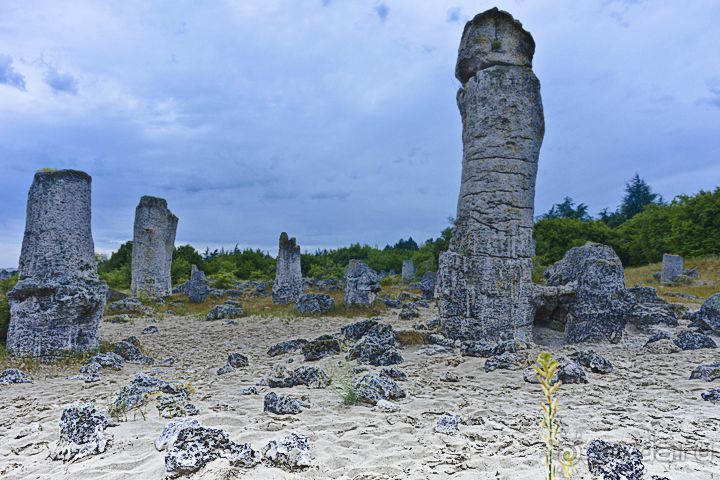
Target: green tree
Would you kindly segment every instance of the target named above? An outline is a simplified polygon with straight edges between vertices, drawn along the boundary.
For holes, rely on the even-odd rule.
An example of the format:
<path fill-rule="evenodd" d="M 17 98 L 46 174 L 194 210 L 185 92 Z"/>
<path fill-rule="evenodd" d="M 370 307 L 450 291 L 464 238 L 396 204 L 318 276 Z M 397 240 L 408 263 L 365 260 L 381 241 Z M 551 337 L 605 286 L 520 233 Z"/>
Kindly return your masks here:
<path fill-rule="evenodd" d="M 624 197 L 619 209 L 619 213 L 626 221 L 643 211 L 646 206 L 656 203 L 661 204 L 663 199 L 657 194 L 653 193 L 650 186 L 636 173 L 634 177 L 626 184 L 625 193 Z"/>
<path fill-rule="evenodd" d="M 584 220 L 590 220 L 590 216 L 588 213 L 588 206 L 582 202 L 576 206 L 572 198 L 567 196 L 563 198 L 563 202 L 553 205 L 549 211 L 541 217 L 548 219 L 562 218 Z"/>

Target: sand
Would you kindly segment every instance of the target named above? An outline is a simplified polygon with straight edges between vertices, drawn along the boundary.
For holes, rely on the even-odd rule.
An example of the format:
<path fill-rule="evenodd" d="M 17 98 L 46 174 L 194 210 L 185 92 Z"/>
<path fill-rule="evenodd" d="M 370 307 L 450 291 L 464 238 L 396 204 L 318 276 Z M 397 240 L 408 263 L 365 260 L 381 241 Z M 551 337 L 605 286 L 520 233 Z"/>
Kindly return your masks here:
<path fill-rule="evenodd" d="M 191 478 L 304 479 L 488 479 L 541 480 L 543 447 L 539 429 L 539 386 L 524 382 L 522 371 L 483 372 L 484 359 L 449 355 L 428 356 L 419 345 L 402 349 L 405 361 L 401 366 L 410 378 L 402 384 L 408 395 L 398 413 L 381 413 L 364 406 L 344 406 L 336 389 L 312 390 L 302 387 L 273 391 L 308 397 L 312 406 L 297 416 L 279 416 L 262 413 L 262 401 L 268 387 L 259 387 L 260 395 L 240 396 L 239 388 L 253 385 L 275 366 L 293 359 L 292 367 L 305 363 L 300 355 L 268 357 L 265 350 L 276 342 L 299 337 L 308 338 L 338 331 L 341 326 L 359 319 L 336 318 L 292 319 L 253 317 L 238 319 L 236 326 L 194 317 L 166 317 L 157 319 L 139 319 L 127 324 L 101 323 L 101 338 L 114 341 L 136 334 L 155 358 L 175 357 L 176 365 L 163 369 L 162 378 L 191 381 L 197 390 L 193 402 L 199 407 L 201 424 L 225 429 L 236 442 L 249 442 L 259 450 L 271 439 L 295 430 L 310 437 L 314 466 L 296 474 L 260 465 L 250 470 L 231 468 L 223 459 L 212 463 Z M 561 390 L 562 445 L 581 450 L 593 438 L 634 443 L 643 449 L 648 474 L 664 475 L 673 480 L 707 480 L 720 477 L 720 405 L 701 400 L 700 393 L 717 384 L 688 379 L 691 371 L 699 363 L 720 360 L 717 349 L 653 355 L 641 353 L 646 335 L 629 333 L 621 344 L 592 346 L 615 364 L 615 371 L 608 375 L 588 373 L 589 384 L 564 385 Z M 136 372 L 152 370 L 146 366 L 127 364 L 121 372 L 103 371 L 101 382 L 90 384 L 66 378 L 78 370 L 44 368 L 32 373 L 34 383 L 0 387 L 0 476 L 4 479 L 155 479 L 164 478 L 164 452 L 157 452 L 152 444 L 168 420 L 159 417 L 153 401 L 143 415 L 132 416 L 107 431 L 115 437 L 106 452 L 70 464 L 49 460 L 49 452 L 57 440 L 62 407 L 77 401 L 92 401 L 105 408 Z M 461 416 L 460 434 L 451 437 L 433 432 L 438 416 L 451 411 Z M 250 366 L 220 377 L 215 373 L 232 351 L 248 355 Z M 314 362 L 339 377 L 349 366 L 338 356 Z M 540 330 L 536 338 L 560 353 L 571 353 L 575 348 L 558 346 L 557 335 Z M 382 319 L 397 328 L 409 328 L 419 320 L 401 321 L 393 311 Z M 440 382 L 440 375 L 448 369 L 461 377 L 458 383 Z M 152 324 L 159 328 L 158 334 L 140 335 L 143 328 Z M 434 309 L 422 309 L 423 321 L 432 317 Z M 582 466 L 576 478 L 590 478 Z M 542 346 L 527 352 L 536 356 Z"/>

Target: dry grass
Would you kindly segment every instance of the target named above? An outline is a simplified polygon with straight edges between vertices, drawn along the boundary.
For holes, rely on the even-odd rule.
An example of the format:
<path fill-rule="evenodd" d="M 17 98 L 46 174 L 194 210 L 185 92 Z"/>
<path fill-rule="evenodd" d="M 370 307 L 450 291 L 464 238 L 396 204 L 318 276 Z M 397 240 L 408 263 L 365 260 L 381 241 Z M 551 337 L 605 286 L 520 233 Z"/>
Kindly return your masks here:
<path fill-rule="evenodd" d="M 397 342 L 402 346 L 411 346 L 427 344 L 429 343 L 429 332 L 422 331 L 416 330 L 400 330 L 395 332 L 395 337 Z"/>
<path fill-rule="evenodd" d="M 632 286 L 636 284 L 654 287 L 663 298 L 674 303 L 688 303 L 701 304 L 704 300 L 720 291 L 720 256 L 706 256 L 690 259 L 685 259 L 684 264 L 685 268 L 698 268 L 701 277 L 688 285 L 679 285 L 667 286 L 661 285 L 658 279 L 653 278 L 652 274 L 661 270 L 661 263 L 657 263 L 639 267 L 627 268 L 625 272 L 627 285 Z M 690 300 L 669 296 L 666 292 L 679 292 L 699 297 L 699 300 Z"/>
<path fill-rule="evenodd" d="M 83 365 L 87 362 L 88 358 L 97 352 L 73 353 L 64 353 L 60 355 L 46 358 L 30 357 L 16 357 L 11 355 L 7 350 L 4 344 L 0 344 L 0 370 L 4 370 L 10 368 L 16 368 L 21 370 L 26 373 L 35 374 L 42 372 L 47 375 L 52 376 L 60 375 L 69 368 L 76 369 Z M 114 345 L 109 342 L 101 341 L 98 352 L 105 352 L 114 350 Z"/>

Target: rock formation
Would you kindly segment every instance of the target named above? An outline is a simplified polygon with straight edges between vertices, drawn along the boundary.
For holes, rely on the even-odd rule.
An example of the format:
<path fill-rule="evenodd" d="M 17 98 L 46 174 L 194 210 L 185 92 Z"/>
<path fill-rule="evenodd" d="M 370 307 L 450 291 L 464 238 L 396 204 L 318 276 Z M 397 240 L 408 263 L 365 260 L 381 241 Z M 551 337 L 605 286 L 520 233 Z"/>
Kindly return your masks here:
<path fill-rule="evenodd" d="M 10 320 L 6 347 L 12 354 L 24 356 L 46 356 L 68 351 L 83 352 L 98 349 L 98 326 L 105 305 L 107 286 L 99 280 L 91 230 L 91 177 L 83 172 L 71 170 L 41 170 L 36 173 L 28 196 L 26 224 L 20 259 L 18 284 L 7 294 L 10 305 Z"/>
<path fill-rule="evenodd" d="M 168 296 L 172 293 L 171 274 L 171 269 L 178 218 L 168 209 L 166 200 L 157 197 L 143 196 L 135 211 L 134 232 L 132 252 L 132 281 L 131 286 L 133 296 L 155 298 Z"/>
<path fill-rule="evenodd" d="M 412 259 L 408 260 L 403 260 L 401 274 L 401 279 L 408 281 L 413 280 L 415 276 L 415 267 Z"/>
<path fill-rule="evenodd" d="M 279 250 L 276 265 L 276 275 L 272 290 L 272 297 L 273 303 L 283 305 L 297 302 L 303 292 L 303 286 L 301 270 L 301 263 L 300 248 L 297 244 L 295 238 L 288 238 L 288 233 L 282 232 L 279 241 Z"/>
<path fill-rule="evenodd" d="M 660 278 L 661 283 L 670 284 L 675 281 L 676 278 L 684 273 L 683 260 L 682 256 L 675 255 L 663 254 L 662 267 Z"/>
<path fill-rule="evenodd" d="M 185 285 L 184 290 L 188 298 L 191 303 L 201 303 L 205 301 L 209 294 L 209 286 L 204 272 L 198 269 L 196 265 L 192 265 L 190 279 Z"/>
<path fill-rule="evenodd" d="M 357 305 L 364 306 L 369 306 L 374 302 L 381 288 L 377 274 L 367 265 L 357 260 L 350 260 L 346 273 L 345 280 L 344 302 L 346 306 L 353 306 Z"/>
<path fill-rule="evenodd" d="M 500 340 L 514 338 L 525 341 L 530 339 L 533 321 L 531 268 L 535 245 L 532 239 L 535 185 L 539 153 L 544 133 L 544 121 L 539 82 L 531 68 L 535 45 L 531 35 L 509 14 L 494 8 L 478 15 L 464 27 L 455 75 L 462 84 L 456 96 L 463 123 L 463 146 L 462 179 L 455 224 L 449 250 L 441 256 L 436 293 L 443 332 L 451 338 Z"/>

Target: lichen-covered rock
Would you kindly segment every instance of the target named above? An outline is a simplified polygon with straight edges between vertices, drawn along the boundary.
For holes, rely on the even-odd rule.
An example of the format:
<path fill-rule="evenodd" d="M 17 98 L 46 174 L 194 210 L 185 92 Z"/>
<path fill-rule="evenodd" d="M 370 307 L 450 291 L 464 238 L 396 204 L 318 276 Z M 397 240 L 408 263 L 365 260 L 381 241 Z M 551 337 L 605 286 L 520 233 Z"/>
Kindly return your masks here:
<path fill-rule="evenodd" d="M 112 405 L 113 410 L 118 414 L 123 414 L 146 403 L 149 394 L 159 392 L 174 395 L 184 393 L 187 397 L 187 392 L 183 384 L 179 382 L 169 382 L 144 373 L 139 373 L 131 380 L 130 384 L 121 389 Z"/>
<path fill-rule="evenodd" d="M 333 307 L 334 303 L 333 299 L 329 295 L 321 294 L 302 294 L 297 301 L 296 310 L 303 315 L 316 315 L 328 312 Z"/>
<path fill-rule="evenodd" d="M 608 340 L 612 342 L 619 342 L 628 319 L 628 314 L 634 302 L 632 296 L 627 292 L 623 267 L 619 258 L 611 247 L 591 242 L 587 242 L 584 246 L 570 249 L 560 261 L 545 271 L 548 286 L 572 286 L 575 291 L 575 295 L 567 307 L 565 330 L 566 341 L 570 343 L 579 343 L 591 340 Z"/>
<path fill-rule="evenodd" d="M 381 289 L 378 276 L 372 269 L 365 264 L 357 260 L 350 260 L 345 277 L 344 305 L 349 306 L 370 306 L 375 301 L 377 294 Z"/>
<path fill-rule="evenodd" d="M 145 354 L 140 347 L 140 343 L 136 336 L 131 336 L 117 343 L 114 348 L 114 353 L 129 362 L 150 365 L 154 363 L 154 359 L 146 355 Z"/>
<path fill-rule="evenodd" d="M 88 359 L 87 363 L 98 363 L 101 367 L 106 368 L 110 368 L 114 370 L 120 370 L 123 368 L 125 361 L 123 357 L 114 352 L 106 352 L 94 355 Z"/>
<path fill-rule="evenodd" d="M 455 74 L 462 84 L 456 97 L 463 122 L 463 157 L 461 186 L 455 223 L 449 250 L 440 256 L 436 293 L 443 332 L 452 339 L 500 341 L 516 338 L 524 342 L 531 339 L 534 309 L 532 302 L 534 288 L 531 279 L 534 244 L 532 239 L 535 183 L 539 151 L 544 133 L 544 121 L 539 82 L 531 68 L 534 44 L 529 33 L 506 12 L 492 9 L 478 15 L 466 25 L 461 42 Z"/>
<path fill-rule="evenodd" d="M 592 350 L 582 350 L 569 356 L 584 367 L 588 368 L 595 373 L 606 374 L 613 372 L 613 366 L 611 362 Z"/>
<path fill-rule="evenodd" d="M 459 417 L 452 413 L 446 413 L 438 418 L 436 425 L 434 429 L 435 432 L 447 435 L 454 435 L 458 433 Z"/>
<path fill-rule="evenodd" d="M 305 403 L 299 399 L 286 395 L 278 395 L 274 392 L 270 392 L 264 396 L 264 404 L 263 411 L 281 415 L 292 414 L 293 415 L 301 413 Z"/>
<path fill-rule="evenodd" d="M 170 418 L 194 416 L 199 414 L 199 409 L 194 404 L 190 403 L 186 393 L 182 392 L 174 395 L 163 395 L 158 397 L 156 407 L 160 416 L 164 418 Z"/>
<path fill-rule="evenodd" d="M 201 426 L 198 420 L 186 418 L 174 418 L 166 425 L 161 433 L 155 441 L 155 448 L 159 451 L 161 451 L 172 448 L 179 434 L 183 429 L 188 428 L 200 427 Z"/>
<path fill-rule="evenodd" d="M 211 321 L 225 319 L 233 319 L 241 317 L 244 315 L 244 310 L 239 302 L 232 300 L 228 300 L 223 304 L 214 306 L 206 316 L 206 320 Z"/>
<path fill-rule="evenodd" d="M 557 374 L 557 378 L 564 384 L 588 383 L 586 374 L 581 365 L 577 362 L 573 361 L 569 361 L 566 359 L 561 359 Z"/>
<path fill-rule="evenodd" d="M 341 328 L 341 334 L 347 339 L 351 341 L 357 341 L 378 325 L 378 322 L 374 319 L 367 319 L 347 325 Z"/>
<path fill-rule="evenodd" d="M 656 289 L 652 287 L 637 285 L 626 290 L 634 304 L 629 311 L 629 316 L 628 321 L 642 331 L 647 332 L 651 331 L 654 326 L 662 324 L 667 326 L 674 327 L 678 326 L 678 320 L 677 315 L 670 304 L 660 297 L 657 293 Z"/>
<path fill-rule="evenodd" d="M 228 355 L 226 365 L 217 370 L 217 374 L 222 375 L 233 371 L 238 368 L 247 367 L 249 364 L 248 358 L 240 353 L 232 353 Z"/>
<path fill-rule="evenodd" d="M 526 367 L 527 361 L 527 355 L 519 353 L 504 352 L 502 354 L 488 358 L 485 363 L 484 368 L 486 373 L 488 373 L 498 369 L 507 370 L 520 370 Z"/>
<path fill-rule="evenodd" d="M 720 388 L 714 388 L 702 393 L 701 398 L 706 401 L 716 402 L 720 402 Z"/>
<path fill-rule="evenodd" d="M 249 444 L 238 444 L 230 440 L 226 432 L 220 429 L 197 426 L 181 428 L 172 446 L 168 450 L 165 457 L 165 471 L 168 477 L 173 478 L 183 475 L 187 475 L 199 470 L 209 463 L 219 458 L 225 458 L 229 460 L 231 465 L 246 468 L 256 465 L 259 461 L 258 453 L 253 450 Z"/>
<path fill-rule="evenodd" d="M 477 341 L 472 341 L 465 343 L 462 349 L 462 355 L 476 357 L 487 358 L 500 355 L 506 352 L 514 353 L 523 349 L 524 345 L 518 342 L 512 341 L 490 342 L 482 340 Z"/>
<path fill-rule="evenodd" d="M 366 335 L 357 342 L 349 351 L 347 356 L 349 360 L 357 359 L 359 363 L 369 364 L 378 366 L 385 365 L 393 365 L 402 363 L 403 359 L 401 355 L 394 349 L 394 344 L 382 343 L 378 342 L 376 337 Z"/>
<path fill-rule="evenodd" d="M 649 342 L 645 344 L 643 348 L 646 353 L 655 354 L 671 354 L 680 352 L 681 350 L 672 340 L 668 339 L 660 339 L 653 342 Z"/>
<path fill-rule="evenodd" d="M 664 254 L 662 261 L 662 269 L 660 275 L 660 282 L 663 284 L 671 284 L 676 280 L 678 276 L 683 274 L 684 269 L 683 264 L 683 257 L 676 255 Z"/>
<path fill-rule="evenodd" d="M 340 341 L 330 335 L 323 335 L 303 345 L 301 349 L 303 355 L 306 361 L 313 361 L 318 360 L 327 356 L 335 355 L 340 353 L 342 347 Z"/>
<path fill-rule="evenodd" d="M 296 238 L 288 238 L 287 232 L 282 232 L 279 239 L 279 250 L 276 265 L 276 274 L 272 289 L 272 297 L 273 303 L 283 305 L 297 302 L 303 293 L 303 284 L 301 270 L 301 260 L 300 247 L 296 242 Z"/>
<path fill-rule="evenodd" d="M 105 451 L 112 437 L 104 432 L 109 422 L 107 415 L 97 410 L 92 403 L 78 403 L 65 408 L 63 411 L 60 423 L 60 438 L 51 456 L 54 460 L 75 461 L 84 457 L 101 453 Z"/>
<path fill-rule="evenodd" d="M 642 452 L 633 446 L 620 443 L 608 442 L 596 439 L 590 442 L 587 448 L 587 463 L 591 474 L 603 480 L 641 480 L 645 472 L 645 468 L 642 462 L 643 458 Z"/>
<path fill-rule="evenodd" d="M 6 369 L 0 373 L 0 385 L 7 385 L 17 383 L 32 383 L 32 381 L 25 373 L 18 369 L 14 368 L 9 368 L 11 369 Z"/>
<path fill-rule="evenodd" d="M 366 373 L 355 385 L 355 389 L 358 402 L 374 405 L 380 400 L 397 400 L 406 396 L 405 392 L 393 379 L 388 376 L 376 373 Z"/>
<path fill-rule="evenodd" d="M 280 367 L 269 377 L 266 380 L 267 385 L 272 388 L 289 388 L 300 385 L 304 385 L 310 388 L 318 389 L 325 388 L 330 385 L 331 381 L 329 376 L 322 368 L 315 366 L 302 366 L 288 372 L 285 368 Z"/>
<path fill-rule="evenodd" d="M 140 315 L 148 315 L 153 311 L 148 307 L 147 307 L 137 298 L 128 297 L 109 304 L 108 309 L 110 312 Z"/>
<path fill-rule="evenodd" d="M 380 371 L 380 375 L 385 375 L 397 381 L 406 381 L 408 378 L 406 373 L 400 368 L 384 366 Z"/>
<path fill-rule="evenodd" d="M 191 303 L 201 303 L 205 301 L 209 295 L 210 292 L 207 279 L 204 273 L 193 264 L 191 268 L 191 273 L 189 281 L 185 284 L 184 291 Z"/>
<path fill-rule="evenodd" d="M 292 340 L 281 342 L 270 347 L 267 352 L 267 355 L 272 357 L 280 355 L 294 352 L 300 350 L 308 341 L 304 339 L 295 339 Z"/>
<path fill-rule="evenodd" d="M 440 376 L 440 381 L 451 383 L 456 383 L 460 381 L 460 379 L 458 375 L 452 372 L 448 371 L 444 371 Z"/>
<path fill-rule="evenodd" d="M 412 259 L 404 260 L 403 259 L 401 273 L 401 277 L 403 280 L 410 281 L 415 278 L 415 268 L 414 263 Z"/>
<path fill-rule="evenodd" d="M 86 173 L 72 170 L 41 170 L 36 173 L 28 195 L 26 223 L 19 264 L 17 285 L 6 294 L 10 308 L 10 318 L 5 345 L 11 354 L 21 356 L 52 356 L 64 352 L 86 352 L 96 350 L 99 344 L 98 329 L 106 301 L 107 285 L 101 282 L 98 275 L 91 229 L 91 213 L 90 202 L 91 178 Z"/>
<path fill-rule="evenodd" d="M 178 219 L 167 207 L 167 200 L 160 198 L 148 196 L 142 196 L 135 212 L 134 231 L 132 247 L 132 262 L 131 266 L 132 276 L 131 284 L 132 294 L 137 297 L 143 297 L 156 298 L 168 296 L 172 293 L 171 270 Z"/>
<path fill-rule="evenodd" d="M 720 293 L 719 293 L 712 296 L 706 300 L 698 311 L 692 316 L 693 324 L 698 326 L 705 331 L 710 331 L 720 333 Z"/>
<path fill-rule="evenodd" d="M 150 325 L 142 330 L 141 334 L 155 334 L 159 332 L 159 330 L 156 326 L 152 325 Z"/>
<path fill-rule="evenodd" d="M 380 297 L 380 301 L 385 304 L 388 308 L 402 308 L 404 304 L 402 301 L 389 295 L 385 295 Z"/>
<path fill-rule="evenodd" d="M 276 467 L 289 471 L 299 470 L 311 466 L 310 444 L 308 438 L 298 433 L 293 432 L 285 436 L 270 441 L 264 449 L 263 456 L 267 462 Z"/>
<path fill-rule="evenodd" d="M 693 350 L 707 348 L 717 348 L 716 342 L 709 336 L 699 332 L 694 332 L 690 330 L 683 330 L 677 334 L 673 341 L 677 346 L 683 350 Z"/>
<path fill-rule="evenodd" d="M 248 387 L 241 387 L 238 392 L 240 396 L 241 395 L 247 396 L 248 395 L 256 395 L 259 393 L 257 388 L 254 386 L 250 386 Z"/>
<path fill-rule="evenodd" d="M 707 381 L 713 381 L 720 378 L 720 363 L 713 363 L 709 364 L 702 364 L 696 367 L 691 374 L 690 379 L 699 379 Z"/>
<path fill-rule="evenodd" d="M 394 413 L 400 411 L 401 407 L 397 403 L 385 400 L 379 400 L 376 404 L 372 409 L 374 411 L 378 411 L 384 413 Z"/>
<path fill-rule="evenodd" d="M 424 299 L 429 300 L 433 299 L 437 280 L 437 272 L 426 272 L 420 279 L 417 283 L 416 286 L 422 293 Z"/>
<path fill-rule="evenodd" d="M 414 318 L 418 318 L 420 316 L 418 308 L 413 304 L 407 303 L 403 305 L 403 306 L 399 314 L 399 318 L 405 320 Z"/>

